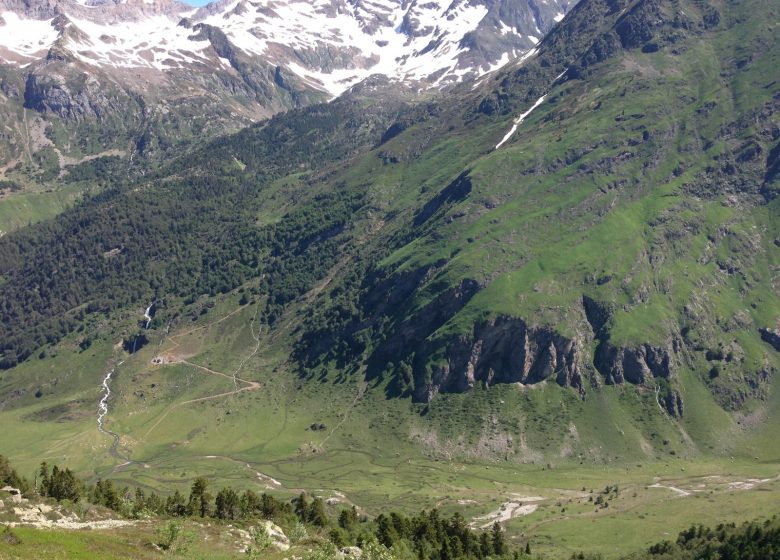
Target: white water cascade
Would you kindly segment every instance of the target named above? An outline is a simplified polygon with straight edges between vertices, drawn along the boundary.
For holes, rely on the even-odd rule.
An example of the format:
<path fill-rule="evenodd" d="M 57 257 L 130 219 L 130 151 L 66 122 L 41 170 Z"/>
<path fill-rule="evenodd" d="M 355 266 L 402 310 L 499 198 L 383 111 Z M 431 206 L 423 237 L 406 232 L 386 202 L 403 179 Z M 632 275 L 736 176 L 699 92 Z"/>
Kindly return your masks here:
<path fill-rule="evenodd" d="M 111 377 L 115 370 L 115 368 L 111 368 L 107 373 L 102 383 L 103 390 L 102 388 L 103 395 L 99 403 L 97 419 L 97 425 L 100 432 L 112 435 L 104 429 L 104 418 L 108 412 L 108 404 L 107 402 L 111 392 L 110 389 L 109 384 Z M 119 365 L 124 362 L 120 362 Z"/>
<path fill-rule="evenodd" d="M 148 329 L 150 324 L 152 320 L 152 318 L 150 314 L 152 309 L 155 303 L 151 303 L 146 309 L 144 313 L 144 318 L 146 321 L 144 328 Z"/>
<path fill-rule="evenodd" d="M 97 427 L 100 432 L 112 437 L 114 441 L 111 447 L 111 453 L 119 458 L 128 459 L 120 455 L 117 449 L 120 439 L 118 434 L 105 428 L 105 418 L 108 413 L 108 401 L 111 395 L 110 384 L 111 379 L 117 368 L 122 365 L 125 361 L 120 361 L 108 371 L 103 379 L 101 391 L 102 395 L 98 405 L 97 419 Z M 152 319 L 151 312 L 155 303 L 151 303 L 144 311 L 144 317 L 145 321 L 144 328 L 147 330 Z M 138 338 L 136 337 L 134 343 L 133 352 L 135 352 Z"/>

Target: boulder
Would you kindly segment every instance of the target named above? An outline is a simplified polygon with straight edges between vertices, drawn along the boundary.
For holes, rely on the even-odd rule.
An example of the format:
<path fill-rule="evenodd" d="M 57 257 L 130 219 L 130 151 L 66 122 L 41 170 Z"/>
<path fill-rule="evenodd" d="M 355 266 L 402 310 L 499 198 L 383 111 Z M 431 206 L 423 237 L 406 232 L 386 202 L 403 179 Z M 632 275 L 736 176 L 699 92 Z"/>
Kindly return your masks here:
<path fill-rule="evenodd" d="M 23 501 L 22 495 L 20 490 L 9 486 L 4 486 L 6 487 L 0 488 L 0 492 L 5 492 L 9 493 L 11 498 L 11 502 L 15 504 L 21 504 Z"/>
<path fill-rule="evenodd" d="M 280 551 L 287 551 L 290 547 L 289 539 L 279 526 L 270 521 L 266 520 L 264 523 L 265 530 L 273 542 L 273 546 Z"/>

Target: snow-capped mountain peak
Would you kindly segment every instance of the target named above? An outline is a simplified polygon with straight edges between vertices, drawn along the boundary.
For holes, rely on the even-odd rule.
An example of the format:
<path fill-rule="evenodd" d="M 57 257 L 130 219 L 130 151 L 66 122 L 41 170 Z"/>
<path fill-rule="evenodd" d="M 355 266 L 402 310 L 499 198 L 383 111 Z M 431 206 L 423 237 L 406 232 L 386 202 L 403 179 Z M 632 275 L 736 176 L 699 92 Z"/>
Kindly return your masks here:
<path fill-rule="evenodd" d="M 569 7 L 569 0 L 551 0 L 538 4 L 531 0 L 299 0 L 225 0 L 197 9 L 169 0 L 42 0 L 36 3 L 19 0 L 0 0 L 0 63 L 25 67 L 55 55 L 113 72 L 128 70 L 167 72 L 183 70 L 218 73 L 242 72 L 238 65 L 253 63 L 275 67 L 297 77 L 304 86 L 335 96 L 373 73 L 420 87 L 443 87 L 468 77 L 476 77 L 528 51 Z"/>

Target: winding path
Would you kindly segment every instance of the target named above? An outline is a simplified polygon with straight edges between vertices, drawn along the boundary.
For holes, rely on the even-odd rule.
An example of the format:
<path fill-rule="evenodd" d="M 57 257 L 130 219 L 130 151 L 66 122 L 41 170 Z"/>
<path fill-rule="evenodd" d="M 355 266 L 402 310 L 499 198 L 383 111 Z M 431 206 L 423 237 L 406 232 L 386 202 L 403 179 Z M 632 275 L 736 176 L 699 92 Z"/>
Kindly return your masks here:
<path fill-rule="evenodd" d="M 261 342 L 260 339 L 260 328 L 255 332 L 254 326 L 257 319 L 257 311 L 251 320 L 250 327 L 252 336 L 256 343 L 252 352 L 244 358 L 233 372 L 229 375 L 189 361 L 181 359 L 165 362 L 165 364 L 184 364 L 206 372 L 210 374 L 220 376 L 232 380 L 234 386 L 234 390 L 213 395 L 206 396 L 179 402 L 169 407 L 149 429 L 144 435 L 146 439 L 167 417 L 173 410 L 181 406 L 225 397 L 229 397 L 247 391 L 254 391 L 261 388 L 262 384 L 258 382 L 246 380 L 238 376 L 239 372 L 244 368 L 245 364 L 259 352 Z M 215 324 L 229 317 L 227 316 L 212 324 Z M 239 387 L 239 383 L 246 384 L 242 387 Z"/>
<path fill-rule="evenodd" d="M 323 447 L 335 432 L 339 430 L 347 420 L 350 412 L 358 403 L 364 395 L 367 387 L 367 382 L 361 382 L 358 387 L 357 392 L 353 400 L 349 406 L 344 412 L 342 417 L 338 424 L 334 427 L 322 441 L 319 447 Z"/>

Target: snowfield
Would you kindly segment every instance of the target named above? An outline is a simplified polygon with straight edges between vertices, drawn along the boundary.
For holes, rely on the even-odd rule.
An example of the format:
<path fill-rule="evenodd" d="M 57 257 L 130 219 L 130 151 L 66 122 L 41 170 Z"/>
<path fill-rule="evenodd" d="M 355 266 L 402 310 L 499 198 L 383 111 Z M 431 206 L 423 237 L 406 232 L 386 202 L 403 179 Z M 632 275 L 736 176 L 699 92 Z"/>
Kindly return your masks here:
<path fill-rule="evenodd" d="M 391 79 L 435 88 L 486 74 L 527 53 L 540 39 L 539 26 L 554 24 L 563 14 L 557 0 L 546 25 L 537 18 L 523 30 L 498 18 L 486 2 L 459 0 L 444 2 L 374 0 L 370 2 L 325 0 L 247 0 L 221 1 L 195 10 L 166 0 L 96 4 L 83 0 L 53 0 L 55 18 L 35 19 L 39 12 L 7 11 L 0 14 L 0 63 L 22 66 L 44 59 L 55 43 L 83 64 L 116 69 L 146 68 L 163 72 L 199 64 L 217 72 L 232 71 L 231 63 L 223 54 L 221 58 L 199 25 L 212 26 L 222 31 L 232 47 L 259 62 L 288 69 L 311 86 L 335 97 L 372 74 L 383 74 Z M 499 49 L 487 54 L 475 46 L 472 33 L 478 30 L 500 38 Z"/>

